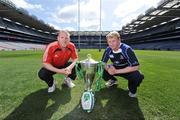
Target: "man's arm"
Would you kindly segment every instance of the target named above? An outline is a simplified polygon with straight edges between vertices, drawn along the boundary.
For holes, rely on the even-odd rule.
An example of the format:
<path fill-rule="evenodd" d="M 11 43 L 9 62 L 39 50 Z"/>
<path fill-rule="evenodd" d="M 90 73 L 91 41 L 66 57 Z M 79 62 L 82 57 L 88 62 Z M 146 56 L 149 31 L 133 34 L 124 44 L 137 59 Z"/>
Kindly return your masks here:
<path fill-rule="evenodd" d="M 72 44 L 71 47 L 72 54 L 71 57 L 72 62 L 69 66 L 68 65 L 65 69 L 69 71 L 69 74 L 71 74 L 72 70 L 76 64 L 77 60 L 78 60 L 78 56 L 76 48 L 74 44 Z"/>
<path fill-rule="evenodd" d="M 112 75 L 116 74 L 120 74 L 129 73 L 135 71 L 137 71 L 139 69 L 139 65 L 135 66 L 129 66 L 121 69 L 117 69 L 113 66 L 111 66 L 107 69 L 108 73 Z"/>
<path fill-rule="evenodd" d="M 73 59 L 71 64 L 67 67 L 64 69 L 66 69 L 71 73 L 72 70 L 76 64 L 76 63 L 78 59 L 78 58 L 74 59 Z"/>
<path fill-rule="evenodd" d="M 119 69 L 115 70 L 115 74 L 120 74 L 127 73 L 131 72 L 136 71 L 139 69 L 139 63 L 137 58 L 133 50 L 129 48 L 127 50 L 127 54 L 126 54 L 128 58 L 128 65 L 130 65 L 122 69 Z"/>
<path fill-rule="evenodd" d="M 117 69 L 115 70 L 115 74 L 120 74 L 133 72 L 138 70 L 139 69 L 139 65 L 137 66 L 129 66 L 122 69 Z"/>
<path fill-rule="evenodd" d="M 43 67 L 51 71 L 56 73 L 68 75 L 69 74 L 68 70 L 64 69 L 66 68 L 59 69 L 53 66 L 49 63 L 47 63 L 43 62 Z"/>

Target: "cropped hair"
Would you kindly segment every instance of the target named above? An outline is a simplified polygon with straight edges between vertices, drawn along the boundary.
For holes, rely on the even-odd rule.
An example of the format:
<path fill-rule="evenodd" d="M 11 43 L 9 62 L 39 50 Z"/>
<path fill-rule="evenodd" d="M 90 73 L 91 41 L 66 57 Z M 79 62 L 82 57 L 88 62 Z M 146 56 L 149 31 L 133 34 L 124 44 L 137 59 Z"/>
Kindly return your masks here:
<path fill-rule="evenodd" d="M 106 39 L 112 38 L 116 38 L 120 39 L 120 35 L 117 31 L 113 31 L 111 32 L 106 35 Z"/>
<path fill-rule="evenodd" d="M 66 33 L 69 38 L 70 38 L 70 33 L 66 30 L 59 30 L 58 32 L 58 36 L 62 33 Z"/>

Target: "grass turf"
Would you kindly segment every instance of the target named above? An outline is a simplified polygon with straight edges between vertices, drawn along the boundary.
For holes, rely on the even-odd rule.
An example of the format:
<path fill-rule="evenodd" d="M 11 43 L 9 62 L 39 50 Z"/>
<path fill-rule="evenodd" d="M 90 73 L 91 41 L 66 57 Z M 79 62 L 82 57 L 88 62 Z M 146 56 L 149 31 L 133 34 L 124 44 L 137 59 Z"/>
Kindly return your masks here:
<path fill-rule="evenodd" d="M 140 70 L 144 73 L 145 77 L 144 81 L 138 89 L 138 98 L 128 98 L 128 92 L 126 89 L 127 85 L 127 81 L 120 77 L 118 77 L 119 85 L 113 88 L 106 88 L 103 81 L 101 90 L 94 95 L 96 99 L 94 109 L 90 114 L 83 111 L 79 104 L 81 96 L 83 92 L 83 80 L 78 79 L 75 81 L 76 87 L 72 89 L 62 86 L 63 80 L 63 76 L 59 75 L 54 75 L 57 82 L 57 88 L 55 92 L 51 94 L 47 94 L 47 85 L 37 77 L 37 73 L 41 66 L 42 51 L 1 51 L 0 54 L 0 119 L 11 120 L 44 120 L 48 119 L 57 120 L 94 120 L 99 119 L 106 120 L 122 120 L 126 119 L 130 120 L 134 119 L 141 120 L 139 119 L 156 120 L 180 120 L 180 92 L 178 91 L 180 84 L 180 51 L 138 51 L 137 49 L 136 53 L 139 59 L 141 65 Z M 100 60 L 103 52 L 98 52 L 98 50 L 82 50 L 79 53 L 79 59 L 81 60 L 86 58 L 87 53 L 91 53 L 93 58 L 96 60 Z"/>

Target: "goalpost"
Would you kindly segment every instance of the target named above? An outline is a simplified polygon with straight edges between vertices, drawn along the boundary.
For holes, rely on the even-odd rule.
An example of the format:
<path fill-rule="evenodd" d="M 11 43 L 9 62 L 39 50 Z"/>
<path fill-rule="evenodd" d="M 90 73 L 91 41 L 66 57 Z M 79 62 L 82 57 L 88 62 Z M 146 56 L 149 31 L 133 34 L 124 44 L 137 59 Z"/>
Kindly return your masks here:
<path fill-rule="evenodd" d="M 80 52 L 81 47 L 81 43 L 80 30 L 81 30 L 80 25 L 80 21 L 81 23 L 80 18 L 81 14 L 80 13 L 80 9 L 81 11 L 80 6 L 81 8 L 80 4 L 80 0 L 78 0 L 78 11 L 77 9 L 78 13 L 78 21 L 77 25 L 78 33 L 77 31 L 78 35 L 78 51 Z M 102 47 L 101 43 L 102 39 L 101 24 L 101 11 L 102 9 L 101 0 L 98 1 L 100 2 L 99 5 L 100 3 L 99 8 L 99 52 L 100 52 Z"/>

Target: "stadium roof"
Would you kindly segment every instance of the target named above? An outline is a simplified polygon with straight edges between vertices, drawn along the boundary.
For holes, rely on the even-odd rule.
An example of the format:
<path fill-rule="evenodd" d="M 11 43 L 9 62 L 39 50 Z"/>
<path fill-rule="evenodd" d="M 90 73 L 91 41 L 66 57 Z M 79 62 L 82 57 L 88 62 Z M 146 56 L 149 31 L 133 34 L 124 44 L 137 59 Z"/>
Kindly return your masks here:
<path fill-rule="evenodd" d="M 28 11 L 24 10 L 26 9 L 21 8 L 17 8 L 11 1 L 7 0 L 0 0 L 0 17 L 9 19 L 15 22 L 17 22 L 23 25 L 26 25 L 32 28 L 34 28 L 38 30 L 41 30 L 45 32 L 49 32 L 52 33 L 58 31 L 56 30 L 51 26 L 45 23 L 41 20 L 38 20 L 36 16 L 30 15 L 29 15 Z"/>
<path fill-rule="evenodd" d="M 180 21 L 180 0 L 161 0 L 158 4 L 157 8 L 152 7 L 148 9 L 145 13 L 138 16 L 137 19 L 132 20 L 131 23 L 129 23 L 122 27 L 122 31 L 120 31 L 124 34 L 135 33 L 148 29 L 149 29 L 153 27 L 157 27 L 158 25 L 165 24 L 170 21 L 176 20 L 179 19 Z"/>

